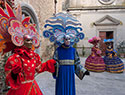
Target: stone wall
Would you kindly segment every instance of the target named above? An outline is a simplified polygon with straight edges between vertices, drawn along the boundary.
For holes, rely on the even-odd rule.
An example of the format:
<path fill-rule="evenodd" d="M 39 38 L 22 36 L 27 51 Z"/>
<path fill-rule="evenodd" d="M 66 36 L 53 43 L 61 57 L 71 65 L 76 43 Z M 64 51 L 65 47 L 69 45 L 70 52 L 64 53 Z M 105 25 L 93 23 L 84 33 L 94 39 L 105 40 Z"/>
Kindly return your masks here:
<path fill-rule="evenodd" d="M 71 3 L 69 4 L 71 8 L 74 8 L 75 7 L 75 8 L 80 8 L 80 7 L 91 7 L 91 6 L 105 6 L 106 4 L 104 4 L 100 2 L 101 0 L 66 0 L 66 1 L 69 1 Z M 113 0 L 111 0 L 109 2 L 112 1 L 112 3 L 110 3 L 111 5 L 125 5 L 125 0 L 115 0 L 113 1 Z M 103 0 L 102 1 L 103 1 Z M 79 2 L 78 1 L 79 1 Z M 107 4 L 108 5 L 108 4 Z"/>
<path fill-rule="evenodd" d="M 0 54 L 0 95 L 6 95 L 7 90 L 8 92 L 8 87 L 5 83 L 5 77 L 4 66 L 6 61 L 8 57 L 8 55 L 1 56 Z"/>

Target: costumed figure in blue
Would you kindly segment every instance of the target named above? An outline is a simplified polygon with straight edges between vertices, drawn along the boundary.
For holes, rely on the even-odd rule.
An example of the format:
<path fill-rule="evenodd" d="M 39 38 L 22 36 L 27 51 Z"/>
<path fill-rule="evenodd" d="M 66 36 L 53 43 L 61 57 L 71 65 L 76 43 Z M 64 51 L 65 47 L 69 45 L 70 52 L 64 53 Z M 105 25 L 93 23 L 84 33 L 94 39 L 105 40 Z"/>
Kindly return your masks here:
<path fill-rule="evenodd" d="M 106 65 L 106 71 L 113 73 L 122 73 L 124 70 L 124 66 L 123 62 L 117 55 L 116 50 L 113 49 L 112 45 L 113 39 L 104 39 L 104 41 L 107 46 L 106 53 L 105 51 L 106 55 L 104 58 L 104 61 Z"/>
<path fill-rule="evenodd" d="M 75 74 L 82 80 L 84 76 L 85 75 L 89 75 L 89 72 L 85 69 L 83 67 L 80 63 L 80 59 L 78 54 L 75 48 L 72 47 L 73 44 L 78 42 L 84 38 L 84 34 L 79 32 L 79 30 L 82 31 L 81 24 L 73 17 L 69 14 L 67 13 L 65 14 L 63 13 L 59 13 L 52 17 L 48 20 L 45 21 L 48 23 L 50 23 L 45 25 L 45 29 L 46 27 L 50 27 L 49 29 L 44 31 L 43 34 L 45 38 L 49 38 L 50 41 L 56 43 L 57 46 L 58 44 L 58 48 L 56 49 L 54 54 L 54 58 L 57 62 L 58 63 L 56 71 L 53 75 L 56 80 L 56 90 L 55 94 L 58 95 L 76 95 L 75 88 Z"/>

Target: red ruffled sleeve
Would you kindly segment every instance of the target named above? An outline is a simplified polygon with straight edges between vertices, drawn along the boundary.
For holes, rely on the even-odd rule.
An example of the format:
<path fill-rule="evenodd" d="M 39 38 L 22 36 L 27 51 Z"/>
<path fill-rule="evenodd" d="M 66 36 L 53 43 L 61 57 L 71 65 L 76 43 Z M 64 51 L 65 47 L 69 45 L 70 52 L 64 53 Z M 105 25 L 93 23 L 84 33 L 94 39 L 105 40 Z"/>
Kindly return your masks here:
<path fill-rule="evenodd" d="M 13 69 L 15 65 L 17 65 L 21 66 L 21 62 L 19 58 L 19 55 L 15 54 L 11 56 L 10 56 L 7 61 L 5 65 L 5 69 L 6 79 L 6 84 L 10 86 L 11 86 L 12 89 L 15 89 L 19 87 L 21 83 L 21 73 L 17 74 L 16 77 L 18 78 L 14 79 L 13 79 L 11 70 L 12 72 Z"/>
<path fill-rule="evenodd" d="M 55 65 L 56 61 L 52 59 L 51 59 L 44 63 L 41 63 L 39 55 L 36 55 L 37 60 L 36 65 L 36 71 L 39 73 L 46 71 L 53 73 L 55 72 Z"/>

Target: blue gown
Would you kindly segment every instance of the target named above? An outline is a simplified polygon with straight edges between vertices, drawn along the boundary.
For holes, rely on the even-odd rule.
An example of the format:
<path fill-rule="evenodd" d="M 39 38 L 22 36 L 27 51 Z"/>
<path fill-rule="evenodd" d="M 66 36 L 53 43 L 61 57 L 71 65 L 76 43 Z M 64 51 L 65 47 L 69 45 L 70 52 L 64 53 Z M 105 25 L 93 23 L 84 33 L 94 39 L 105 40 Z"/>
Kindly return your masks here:
<path fill-rule="evenodd" d="M 122 60 L 116 55 L 116 51 L 112 49 L 107 49 L 106 52 L 106 56 L 104 57 L 104 61 L 106 65 L 106 71 L 114 73 L 119 73 L 124 71 L 124 65 Z"/>
<path fill-rule="evenodd" d="M 78 54 L 75 48 L 71 47 L 67 48 L 65 48 L 61 46 L 57 48 L 54 54 L 54 58 L 59 64 L 59 68 L 58 77 L 56 79 L 56 95 L 76 95 L 75 92 L 76 94 L 75 89 L 75 68 L 76 66 L 74 65 L 79 65 L 80 61 Z"/>

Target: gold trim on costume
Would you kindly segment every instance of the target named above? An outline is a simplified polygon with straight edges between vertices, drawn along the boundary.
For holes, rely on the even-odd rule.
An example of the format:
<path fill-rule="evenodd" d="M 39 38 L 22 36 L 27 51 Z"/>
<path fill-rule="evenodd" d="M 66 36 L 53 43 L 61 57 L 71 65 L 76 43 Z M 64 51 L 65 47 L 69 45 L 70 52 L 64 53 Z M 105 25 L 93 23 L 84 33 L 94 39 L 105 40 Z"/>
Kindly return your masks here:
<path fill-rule="evenodd" d="M 74 60 L 59 60 L 59 64 L 62 65 L 74 65 Z"/>
<path fill-rule="evenodd" d="M 105 67 L 105 64 L 96 64 L 87 62 L 85 63 L 90 64 L 96 66 L 103 66 L 104 65 Z"/>
<path fill-rule="evenodd" d="M 32 84 L 27 95 L 30 95 L 31 89 L 32 91 L 33 84 L 32 82 Z"/>
<path fill-rule="evenodd" d="M 37 95 L 36 87 L 34 86 L 33 85 L 35 92 L 36 95 Z"/>
<path fill-rule="evenodd" d="M 21 84 L 30 83 L 31 82 L 32 84 L 34 80 L 27 80 L 20 83 L 23 83 Z"/>
<path fill-rule="evenodd" d="M 87 70 L 97 72 L 104 72 L 106 70 L 97 70 L 89 69 L 85 67 Z"/>
<path fill-rule="evenodd" d="M 40 71 L 42 66 L 42 64 L 39 64 L 36 68 L 37 71 Z"/>
<path fill-rule="evenodd" d="M 105 64 L 103 67 L 95 67 L 94 65 L 94 67 L 87 64 L 86 67 L 94 68 L 98 69 L 101 68 L 99 69 L 105 68 Z"/>
<path fill-rule="evenodd" d="M 97 47 L 92 47 L 96 50 L 99 50 L 99 48 Z"/>
<path fill-rule="evenodd" d="M 115 73 L 120 73 L 124 71 L 125 70 L 119 70 L 117 71 L 108 71 L 106 72 Z"/>
<path fill-rule="evenodd" d="M 116 64 L 112 65 L 105 65 L 109 67 L 111 67 L 109 66 L 114 67 L 119 66 L 124 64 L 122 63 L 120 64 L 118 64 L 114 65 Z"/>
<path fill-rule="evenodd" d="M 109 49 L 107 48 L 108 51 L 113 51 L 113 49 Z"/>
<path fill-rule="evenodd" d="M 110 70 L 115 70 L 123 68 L 125 66 L 120 66 L 122 67 L 112 68 L 111 67 L 106 69 Z"/>

